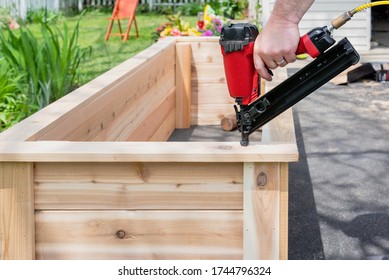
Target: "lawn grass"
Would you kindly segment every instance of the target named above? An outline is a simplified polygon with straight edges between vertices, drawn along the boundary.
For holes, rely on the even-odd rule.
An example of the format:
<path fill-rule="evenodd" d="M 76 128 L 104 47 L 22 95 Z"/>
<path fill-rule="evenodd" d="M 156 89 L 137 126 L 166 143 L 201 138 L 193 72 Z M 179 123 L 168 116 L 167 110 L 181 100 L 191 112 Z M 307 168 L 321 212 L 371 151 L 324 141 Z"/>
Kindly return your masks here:
<path fill-rule="evenodd" d="M 81 79 L 81 85 L 91 80 L 145 49 L 154 43 L 152 40 L 152 32 L 161 24 L 167 21 L 166 17 L 163 15 L 152 13 L 136 15 L 139 33 L 139 38 L 135 38 L 135 28 L 132 26 L 129 39 L 124 43 L 119 36 L 111 36 L 107 42 L 104 40 L 109 22 L 110 12 L 105 12 L 94 10 L 86 13 L 81 17 L 80 24 L 80 30 L 79 45 L 84 47 L 91 46 L 92 50 L 91 56 L 85 62 L 80 65 Z M 65 21 L 71 29 L 75 25 L 81 16 L 76 16 L 72 17 L 64 17 L 55 24 L 61 28 Z M 191 26 L 195 26 L 196 17 L 185 17 L 185 20 L 191 22 Z M 117 25 L 115 22 L 113 33 L 118 32 Z M 126 26 L 126 22 L 122 21 L 122 26 Z M 32 30 L 37 27 L 31 26 Z"/>

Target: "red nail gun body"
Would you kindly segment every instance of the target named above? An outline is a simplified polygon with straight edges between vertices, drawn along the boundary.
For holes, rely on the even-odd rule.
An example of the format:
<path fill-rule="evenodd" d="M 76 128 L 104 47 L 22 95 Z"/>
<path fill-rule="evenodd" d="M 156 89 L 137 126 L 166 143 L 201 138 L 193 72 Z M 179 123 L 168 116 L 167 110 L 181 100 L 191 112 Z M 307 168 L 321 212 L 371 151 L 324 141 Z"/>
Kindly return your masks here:
<path fill-rule="evenodd" d="M 249 135 L 254 131 L 305 97 L 350 66 L 359 61 L 359 56 L 347 39 L 343 39 L 335 46 L 326 52 L 335 42 L 327 27 L 313 29 L 301 38 L 297 53 L 307 53 L 316 59 L 291 77 L 264 95 L 260 95 L 259 88 L 259 77 L 254 67 L 253 58 L 254 43 L 258 33 L 256 26 L 248 23 L 241 23 L 237 24 L 230 24 L 222 29 L 220 40 L 221 49 L 224 59 L 225 73 L 230 96 L 234 98 L 239 108 L 235 106 L 238 127 L 242 135 L 241 146 L 247 146 L 249 142 Z"/>
<path fill-rule="evenodd" d="M 257 98 L 259 93 L 259 77 L 254 67 L 253 58 L 254 42 L 258 34 L 258 30 L 255 25 L 247 24 L 228 24 L 228 31 L 224 26 L 224 34 L 223 40 L 220 40 L 221 48 L 224 59 L 224 64 L 226 79 L 231 97 L 235 98 L 237 103 L 241 105 L 247 105 Z"/>

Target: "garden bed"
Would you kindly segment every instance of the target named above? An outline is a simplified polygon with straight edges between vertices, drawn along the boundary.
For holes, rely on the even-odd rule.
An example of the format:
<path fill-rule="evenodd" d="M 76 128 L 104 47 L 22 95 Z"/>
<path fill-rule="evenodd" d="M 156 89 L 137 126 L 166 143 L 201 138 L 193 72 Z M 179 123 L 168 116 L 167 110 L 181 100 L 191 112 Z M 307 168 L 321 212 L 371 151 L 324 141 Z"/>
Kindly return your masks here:
<path fill-rule="evenodd" d="M 233 99 L 228 96 L 218 38 L 166 38 L 158 43 L 45 108 L 0 135 L 0 228 L 1 234 L 0 259 L 250 259 L 287 259 L 288 197 L 288 163 L 298 159 L 292 114 L 289 110 L 275 119 L 263 128 L 261 142 L 253 140 L 248 147 L 241 147 L 238 141 L 223 141 L 187 142 L 167 141 L 175 129 L 189 129 L 194 125 L 219 125 L 222 116 L 233 113 Z"/>

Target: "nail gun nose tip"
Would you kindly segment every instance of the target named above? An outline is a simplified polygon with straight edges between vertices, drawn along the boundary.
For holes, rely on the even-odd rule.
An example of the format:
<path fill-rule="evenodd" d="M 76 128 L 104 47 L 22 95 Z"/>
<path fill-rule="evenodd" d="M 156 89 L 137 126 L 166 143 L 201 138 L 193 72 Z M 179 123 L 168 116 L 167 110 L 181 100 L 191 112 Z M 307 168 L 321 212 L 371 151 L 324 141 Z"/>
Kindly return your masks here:
<path fill-rule="evenodd" d="M 245 146 L 244 147 L 248 146 L 249 142 L 248 140 L 241 140 L 240 142 L 241 146 Z"/>

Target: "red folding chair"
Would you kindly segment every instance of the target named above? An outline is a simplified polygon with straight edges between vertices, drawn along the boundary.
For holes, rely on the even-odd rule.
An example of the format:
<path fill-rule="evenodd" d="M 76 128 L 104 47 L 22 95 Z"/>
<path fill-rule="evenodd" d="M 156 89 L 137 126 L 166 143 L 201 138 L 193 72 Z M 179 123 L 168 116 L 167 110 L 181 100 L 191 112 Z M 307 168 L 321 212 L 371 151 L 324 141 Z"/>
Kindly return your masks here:
<path fill-rule="evenodd" d="M 115 4 L 111 18 L 108 18 L 110 21 L 105 38 L 107 42 L 110 36 L 118 36 L 122 37 L 124 42 L 126 42 L 129 36 L 129 33 L 133 22 L 134 22 L 136 33 L 136 37 L 139 37 L 138 29 L 135 15 L 138 3 L 138 0 L 116 0 Z M 127 29 L 125 33 L 123 33 L 120 20 L 128 19 Z M 119 33 L 111 33 L 113 25 L 116 19 L 118 23 Z"/>

